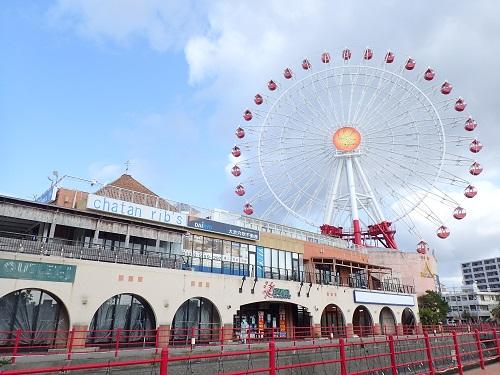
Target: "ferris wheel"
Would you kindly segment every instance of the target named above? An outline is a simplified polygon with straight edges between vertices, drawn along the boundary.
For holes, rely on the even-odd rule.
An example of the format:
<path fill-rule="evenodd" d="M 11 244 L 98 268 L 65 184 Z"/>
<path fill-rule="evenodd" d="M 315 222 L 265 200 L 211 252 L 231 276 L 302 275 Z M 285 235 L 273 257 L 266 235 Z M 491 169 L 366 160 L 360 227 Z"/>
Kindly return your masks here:
<path fill-rule="evenodd" d="M 476 195 L 478 190 L 466 177 L 481 174 L 482 166 L 473 158 L 484 147 L 472 134 L 478 123 L 465 112 L 467 104 L 463 98 L 455 96 L 452 84 L 442 79 L 431 67 L 420 67 L 412 57 L 397 56 L 391 50 L 377 56 L 369 47 L 357 55 L 347 48 L 335 54 L 324 52 L 316 59 L 305 59 L 296 67 L 285 67 L 279 78 L 270 79 L 261 92 L 255 95 L 252 106 L 244 110 L 242 123 L 236 130 L 237 143 L 231 150 L 233 162 L 231 174 L 237 178 L 235 194 L 243 199 L 243 213 L 295 226 L 298 222 L 320 229 L 323 234 L 346 239 L 357 245 L 373 245 L 377 243 L 389 248 L 398 248 L 394 237 L 396 224 L 404 226 L 419 239 L 417 251 L 425 253 L 428 247 L 418 228 L 418 218 L 424 218 L 435 224 L 437 237 L 444 239 L 450 235 L 447 221 L 464 219 L 466 212 L 461 202 Z"/>

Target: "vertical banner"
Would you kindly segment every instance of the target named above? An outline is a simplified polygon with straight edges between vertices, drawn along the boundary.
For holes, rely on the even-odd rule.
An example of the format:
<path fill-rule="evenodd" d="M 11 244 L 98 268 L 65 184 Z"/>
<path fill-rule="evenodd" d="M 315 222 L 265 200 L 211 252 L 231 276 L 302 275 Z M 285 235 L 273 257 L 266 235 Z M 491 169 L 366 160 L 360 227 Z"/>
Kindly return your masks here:
<path fill-rule="evenodd" d="M 286 314 L 284 306 L 280 306 L 279 311 L 279 337 L 286 337 Z"/>
<path fill-rule="evenodd" d="M 260 246 L 256 246 L 256 275 L 259 279 L 264 277 L 264 248 Z"/>
<path fill-rule="evenodd" d="M 260 338 L 263 333 L 265 328 L 264 314 L 264 311 L 258 311 L 258 327 L 259 336 Z"/>

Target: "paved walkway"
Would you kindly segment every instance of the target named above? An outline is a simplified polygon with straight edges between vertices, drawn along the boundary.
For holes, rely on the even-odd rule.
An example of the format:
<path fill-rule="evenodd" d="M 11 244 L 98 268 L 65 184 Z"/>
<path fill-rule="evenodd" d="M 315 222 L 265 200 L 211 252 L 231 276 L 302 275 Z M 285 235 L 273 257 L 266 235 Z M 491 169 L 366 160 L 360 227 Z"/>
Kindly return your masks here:
<path fill-rule="evenodd" d="M 480 369 L 482 368 L 477 368 L 469 370 L 464 372 L 464 374 L 469 375 L 499 375 L 500 373 L 500 363 L 493 363 L 495 364 L 486 365 L 485 370 Z"/>

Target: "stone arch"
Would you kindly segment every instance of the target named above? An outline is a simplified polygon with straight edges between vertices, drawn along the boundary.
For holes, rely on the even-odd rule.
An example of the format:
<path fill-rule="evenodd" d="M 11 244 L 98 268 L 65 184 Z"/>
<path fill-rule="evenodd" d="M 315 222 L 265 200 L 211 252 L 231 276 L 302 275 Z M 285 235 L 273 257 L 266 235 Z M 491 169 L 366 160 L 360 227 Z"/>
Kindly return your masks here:
<path fill-rule="evenodd" d="M 416 325 L 417 323 L 415 315 L 411 309 L 409 308 L 405 308 L 402 313 L 401 322 L 403 329 L 403 333 L 406 334 L 415 334 L 416 332 Z"/>
<path fill-rule="evenodd" d="M 197 342 L 202 342 L 206 343 L 218 340 L 221 326 L 221 315 L 218 308 L 210 299 L 203 297 L 192 297 L 182 303 L 180 307 L 176 310 L 172 323 L 170 340 L 172 344 L 179 344 L 184 345 L 189 344 L 193 337 Z"/>
<path fill-rule="evenodd" d="M 44 289 L 32 288 L 27 288 L 14 291 L 0 298 L 0 345 L 12 345 L 12 341 L 19 329 L 21 333 L 19 344 L 23 346 L 35 346 L 48 349 L 54 347 L 65 346 L 69 329 L 70 320 L 68 311 L 61 299 L 54 294 Z"/>
<path fill-rule="evenodd" d="M 373 334 L 373 320 L 370 312 L 366 306 L 360 305 L 354 311 L 352 320 L 353 330 L 354 334 L 361 337 L 364 336 L 368 336 Z"/>
<path fill-rule="evenodd" d="M 322 336 L 333 337 L 343 337 L 346 335 L 345 326 L 345 318 L 342 310 L 337 305 L 333 304 L 328 304 L 324 309 L 321 316 L 321 332 Z"/>
<path fill-rule="evenodd" d="M 393 312 L 389 307 L 385 306 L 380 311 L 379 318 L 379 322 L 382 334 L 391 335 L 396 334 L 396 320 L 395 316 Z"/>
<path fill-rule="evenodd" d="M 89 332 L 87 336 L 87 343 L 94 345 L 107 345 L 118 340 L 128 346 L 149 344 L 154 346 L 155 340 L 156 321 L 152 307 L 144 298 L 136 294 L 128 293 L 123 293 L 115 295 L 103 302 L 94 314 L 89 327 Z"/>

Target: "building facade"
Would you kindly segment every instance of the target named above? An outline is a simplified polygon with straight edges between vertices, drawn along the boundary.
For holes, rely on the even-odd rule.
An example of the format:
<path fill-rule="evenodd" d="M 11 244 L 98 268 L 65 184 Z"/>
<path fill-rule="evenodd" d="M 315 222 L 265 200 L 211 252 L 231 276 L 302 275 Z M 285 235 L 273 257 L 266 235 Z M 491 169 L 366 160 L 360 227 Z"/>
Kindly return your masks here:
<path fill-rule="evenodd" d="M 428 290 L 435 291 L 439 291 L 439 283 L 436 258 L 433 253 L 422 254 L 415 252 L 403 252 L 386 249 L 374 248 L 368 248 L 368 258 L 370 263 L 388 267 L 392 269 L 392 274 L 400 280 L 404 284 L 414 285 L 417 296 L 424 295 Z"/>
<path fill-rule="evenodd" d="M 480 291 L 500 291 L 500 258 L 491 258 L 487 259 L 477 260 L 470 262 L 460 264 L 465 285 L 473 285 L 475 282 Z"/>
<path fill-rule="evenodd" d="M 328 335 L 344 336 L 408 330 L 415 331 L 419 322 L 414 285 L 402 284 L 389 267 L 371 262 L 366 250 L 352 247 L 345 241 L 215 210 L 207 211 L 161 198 L 128 175 L 123 175 L 118 180 L 93 192 L 60 188 L 46 196 L 48 202 L 36 202 L 0 196 L 0 344 L 18 330 L 31 333 L 21 343 L 42 337 L 42 332 L 54 332 L 58 335 L 73 329 L 90 345 L 99 345 L 115 339 L 116 331 L 129 332 L 121 338 L 129 343 L 152 341 L 151 331 L 163 331 L 161 339 L 165 345 L 185 342 L 187 336 L 209 343 L 224 329 L 229 339 L 241 340 L 241 327 L 247 327 L 255 338 L 270 332 L 283 338 L 295 336 L 302 330 L 314 330 L 317 336 Z"/>
<path fill-rule="evenodd" d="M 500 302 L 500 292 L 485 292 L 480 290 L 476 284 L 458 289 L 450 289 L 442 292 L 443 297 L 448 303 L 451 309 L 447 316 L 447 321 L 450 323 L 455 323 L 459 324 L 487 322 L 493 320 L 491 313 L 492 309 L 496 307 Z"/>

